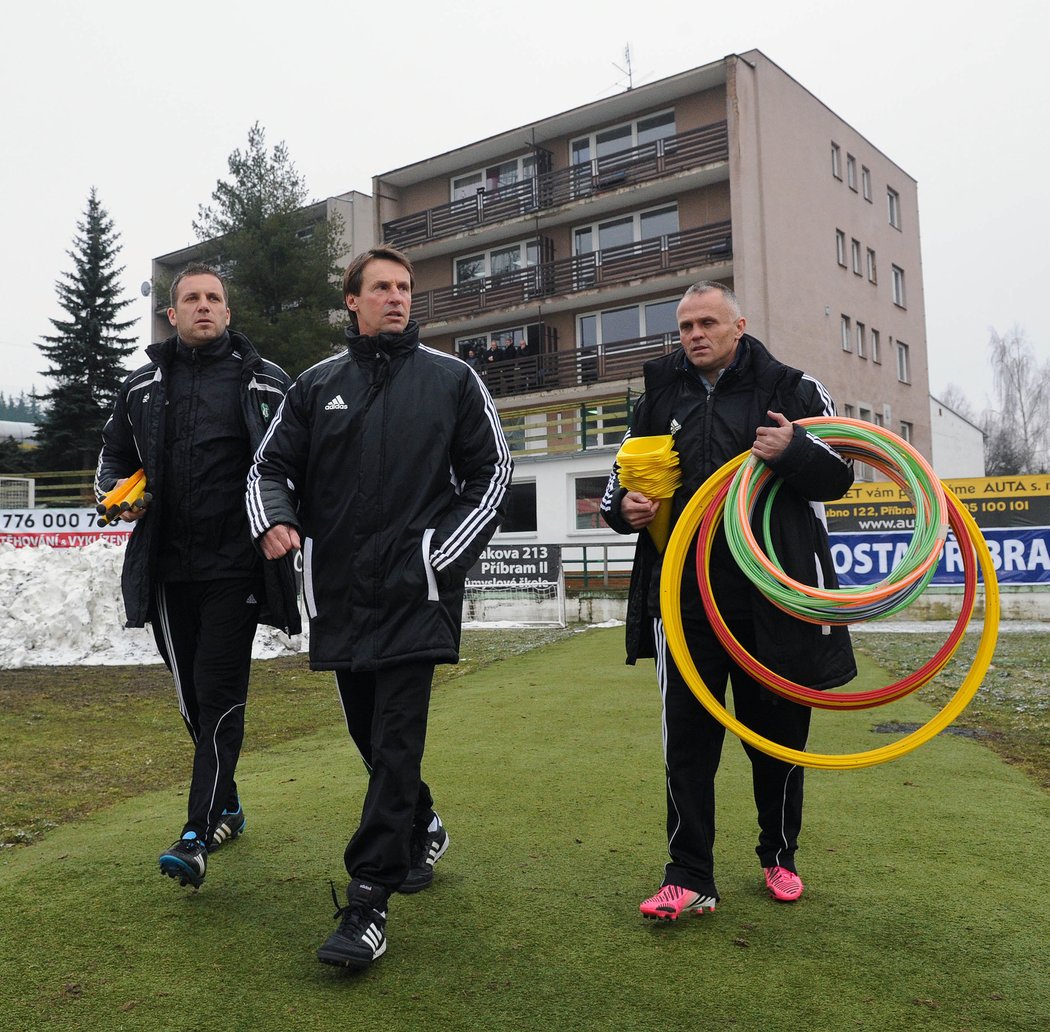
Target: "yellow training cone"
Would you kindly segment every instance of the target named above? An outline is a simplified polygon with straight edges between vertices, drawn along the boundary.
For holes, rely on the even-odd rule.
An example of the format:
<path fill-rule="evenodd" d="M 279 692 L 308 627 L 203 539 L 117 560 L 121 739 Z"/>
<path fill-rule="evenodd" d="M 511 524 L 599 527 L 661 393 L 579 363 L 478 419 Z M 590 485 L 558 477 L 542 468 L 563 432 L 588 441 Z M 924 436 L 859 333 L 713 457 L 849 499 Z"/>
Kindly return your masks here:
<path fill-rule="evenodd" d="M 662 553 L 669 538 L 671 508 L 671 499 L 681 480 L 678 458 L 671 435 L 628 438 L 621 446 L 617 455 L 620 484 L 629 490 L 638 492 L 660 503 L 655 516 L 647 529 L 658 551 Z"/>
<path fill-rule="evenodd" d="M 656 547 L 658 552 L 662 554 L 669 539 L 670 529 L 671 497 L 659 499 L 660 504 L 652 520 L 646 528 Z"/>

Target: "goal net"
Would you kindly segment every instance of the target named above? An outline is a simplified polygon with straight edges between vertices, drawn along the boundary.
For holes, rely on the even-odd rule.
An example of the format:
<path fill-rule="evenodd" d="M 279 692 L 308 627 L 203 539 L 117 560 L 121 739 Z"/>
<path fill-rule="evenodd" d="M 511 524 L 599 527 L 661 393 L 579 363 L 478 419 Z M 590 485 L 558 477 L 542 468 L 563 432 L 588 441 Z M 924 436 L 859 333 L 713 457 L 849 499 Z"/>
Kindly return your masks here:
<path fill-rule="evenodd" d="M 0 509 L 26 509 L 33 508 L 35 503 L 35 480 L 31 478 L 4 476 L 0 476 Z"/>
<path fill-rule="evenodd" d="M 464 623 L 475 626 L 566 626 L 565 591 L 560 546 L 530 545 L 489 545 L 467 577 L 463 613 Z"/>

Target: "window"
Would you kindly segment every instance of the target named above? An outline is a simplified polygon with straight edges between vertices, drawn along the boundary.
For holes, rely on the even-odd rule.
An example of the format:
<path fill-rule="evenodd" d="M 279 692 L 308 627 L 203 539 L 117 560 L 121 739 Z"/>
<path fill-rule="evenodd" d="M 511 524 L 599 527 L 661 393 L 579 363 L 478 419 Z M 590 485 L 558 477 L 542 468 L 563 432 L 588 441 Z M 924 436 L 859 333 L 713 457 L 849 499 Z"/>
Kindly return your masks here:
<path fill-rule="evenodd" d="M 851 248 L 852 268 L 855 275 L 862 275 L 861 254 L 861 244 L 857 239 L 851 239 Z"/>
<path fill-rule="evenodd" d="M 676 132 L 674 111 L 667 111 L 626 124 L 610 128 L 573 140 L 570 145 L 571 165 L 587 164 L 594 158 L 599 159 L 674 136 Z"/>
<path fill-rule="evenodd" d="M 678 336 L 677 308 L 680 298 L 675 298 L 665 301 L 647 303 L 643 308 L 643 335 L 652 336 L 660 334 Z"/>
<path fill-rule="evenodd" d="M 535 157 L 529 154 L 455 177 L 451 182 L 451 201 L 474 198 L 479 190 L 493 191 L 535 176 Z"/>
<path fill-rule="evenodd" d="M 640 313 L 638 305 L 581 317 L 579 321 L 579 338 L 584 347 L 596 347 L 602 343 L 611 343 L 641 338 Z"/>
<path fill-rule="evenodd" d="M 900 426 L 900 432 L 899 436 L 906 442 L 911 443 L 913 434 L 913 425 L 911 422 L 901 421 Z"/>
<path fill-rule="evenodd" d="M 635 137 L 636 145 L 640 147 L 675 135 L 675 118 L 673 110 L 640 119 L 636 122 Z"/>
<path fill-rule="evenodd" d="M 573 235 L 574 255 L 581 255 L 677 233 L 679 226 L 677 205 L 637 213 L 604 222 L 576 228 Z"/>
<path fill-rule="evenodd" d="M 490 276 L 497 276 L 539 264 L 539 245 L 536 240 L 519 242 L 511 245 L 472 255 L 460 257 L 454 260 L 454 283 L 460 284 Z"/>
<path fill-rule="evenodd" d="M 868 422 L 872 422 L 872 412 L 870 408 L 860 405 L 858 418 L 863 421 Z"/>
<path fill-rule="evenodd" d="M 902 308 L 906 307 L 905 288 L 905 275 L 903 270 L 896 265 L 891 266 L 892 280 L 892 299 L 894 304 Z"/>
<path fill-rule="evenodd" d="M 841 155 L 839 146 L 833 142 L 831 145 L 831 167 L 833 176 L 840 180 L 842 179 L 841 168 Z"/>
<path fill-rule="evenodd" d="M 855 410 L 853 404 L 845 404 L 843 407 L 843 413 L 844 417 L 850 419 L 854 418 L 855 414 Z"/>
<path fill-rule="evenodd" d="M 604 356 L 606 372 L 618 363 L 631 361 L 631 352 L 651 346 L 640 342 L 648 338 L 663 336 L 667 342 L 678 338 L 676 313 L 678 298 L 596 312 L 580 316 L 577 321 L 577 371 L 580 382 L 592 382 L 598 378 L 599 356 Z M 622 343 L 624 347 L 613 347 Z"/>
<path fill-rule="evenodd" d="M 537 531 L 537 502 L 535 482 L 523 482 L 515 481 L 509 486 L 506 497 L 506 514 L 499 529 L 501 533 L 525 533 Z"/>
<path fill-rule="evenodd" d="M 870 332 L 870 355 L 872 362 L 877 364 L 881 362 L 880 351 L 880 332 L 873 328 Z"/>
<path fill-rule="evenodd" d="M 594 348 L 613 343 L 661 335 L 677 336 L 678 332 L 676 313 L 678 298 L 587 314 L 579 317 L 577 338 L 580 348 Z"/>
<path fill-rule="evenodd" d="M 896 346 L 898 380 L 903 383 L 910 383 L 910 372 L 909 349 L 908 345 L 898 340 Z"/>
<path fill-rule="evenodd" d="M 599 513 L 600 505 L 608 480 L 608 476 L 583 476 L 574 478 L 575 526 L 576 530 L 599 530 L 605 527 Z"/>
<path fill-rule="evenodd" d="M 885 423 L 883 414 L 876 412 L 874 415 L 874 422 L 876 426 L 883 427 Z"/>
<path fill-rule="evenodd" d="M 872 185 L 870 169 L 862 165 L 861 177 L 863 198 L 870 203 L 872 202 Z"/>
<path fill-rule="evenodd" d="M 836 249 L 837 261 L 840 266 L 846 267 L 846 240 L 845 233 L 840 230 L 836 230 Z"/>
<path fill-rule="evenodd" d="M 864 323 L 858 321 L 856 324 L 856 347 L 857 355 L 862 358 L 866 358 L 866 329 Z"/>
<path fill-rule="evenodd" d="M 840 323 L 841 344 L 842 350 L 847 352 L 851 350 L 851 319 L 846 315 L 842 315 Z"/>
<path fill-rule="evenodd" d="M 888 220 L 890 225 L 898 229 L 901 229 L 901 219 L 899 194 L 891 188 L 887 188 Z"/>
<path fill-rule="evenodd" d="M 867 279 L 873 284 L 877 284 L 877 277 L 876 254 L 872 248 L 867 248 Z"/>
<path fill-rule="evenodd" d="M 855 192 L 857 191 L 857 162 L 853 155 L 847 154 L 847 181 L 849 188 Z"/>

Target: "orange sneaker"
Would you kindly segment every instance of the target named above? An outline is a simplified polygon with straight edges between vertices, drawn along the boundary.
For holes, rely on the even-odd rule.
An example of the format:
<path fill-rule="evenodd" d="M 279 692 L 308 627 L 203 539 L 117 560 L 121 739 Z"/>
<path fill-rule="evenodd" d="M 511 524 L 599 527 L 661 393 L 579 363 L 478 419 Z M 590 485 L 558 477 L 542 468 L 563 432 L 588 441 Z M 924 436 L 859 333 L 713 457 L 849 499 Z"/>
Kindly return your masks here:
<path fill-rule="evenodd" d="M 763 868 L 764 872 L 766 885 L 772 897 L 776 900 L 786 902 L 793 902 L 800 898 L 804 890 L 804 886 L 798 874 L 780 866 Z"/>
<path fill-rule="evenodd" d="M 641 903 L 639 909 L 643 916 L 650 919 L 674 921 L 685 912 L 699 915 L 705 912 L 714 912 L 717 901 L 716 897 L 704 895 L 678 886 L 666 885 L 655 895 Z"/>

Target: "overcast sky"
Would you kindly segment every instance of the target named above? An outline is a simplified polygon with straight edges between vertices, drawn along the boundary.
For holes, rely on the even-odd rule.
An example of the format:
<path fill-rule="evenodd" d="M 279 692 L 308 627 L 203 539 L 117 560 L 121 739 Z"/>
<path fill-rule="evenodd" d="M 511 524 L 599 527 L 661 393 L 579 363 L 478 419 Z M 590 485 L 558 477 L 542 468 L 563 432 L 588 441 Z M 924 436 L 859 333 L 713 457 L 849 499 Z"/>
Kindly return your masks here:
<path fill-rule="evenodd" d="M 313 200 L 353 189 L 371 193 L 371 176 L 612 94 L 626 87 L 624 47 L 630 45 L 634 86 L 757 47 L 918 181 L 931 392 L 956 383 L 979 412 L 989 401 L 988 335 L 1021 325 L 1042 361 L 1050 358 L 1048 144 L 1050 15 L 1045 0 L 1001 0 L 997 4 L 846 3 L 841 0 L 743 0 L 717 6 L 650 0 L 567 3 L 563 0 L 404 2 L 389 7 L 344 2 L 149 4 L 112 0 L 91 4 L 41 0 L 9 9 L 0 41 L 0 141 L 0 210 L 5 241 L 0 288 L 0 392 L 46 388 L 43 357 L 35 345 L 60 316 L 54 282 L 73 267 L 68 254 L 92 185 L 121 235 L 122 279 L 142 345 L 148 343 L 148 301 L 138 292 L 155 256 L 195 243 L 192 222 L 256 120 L 266 129 L 268 148 L 284 140 Z"/>

